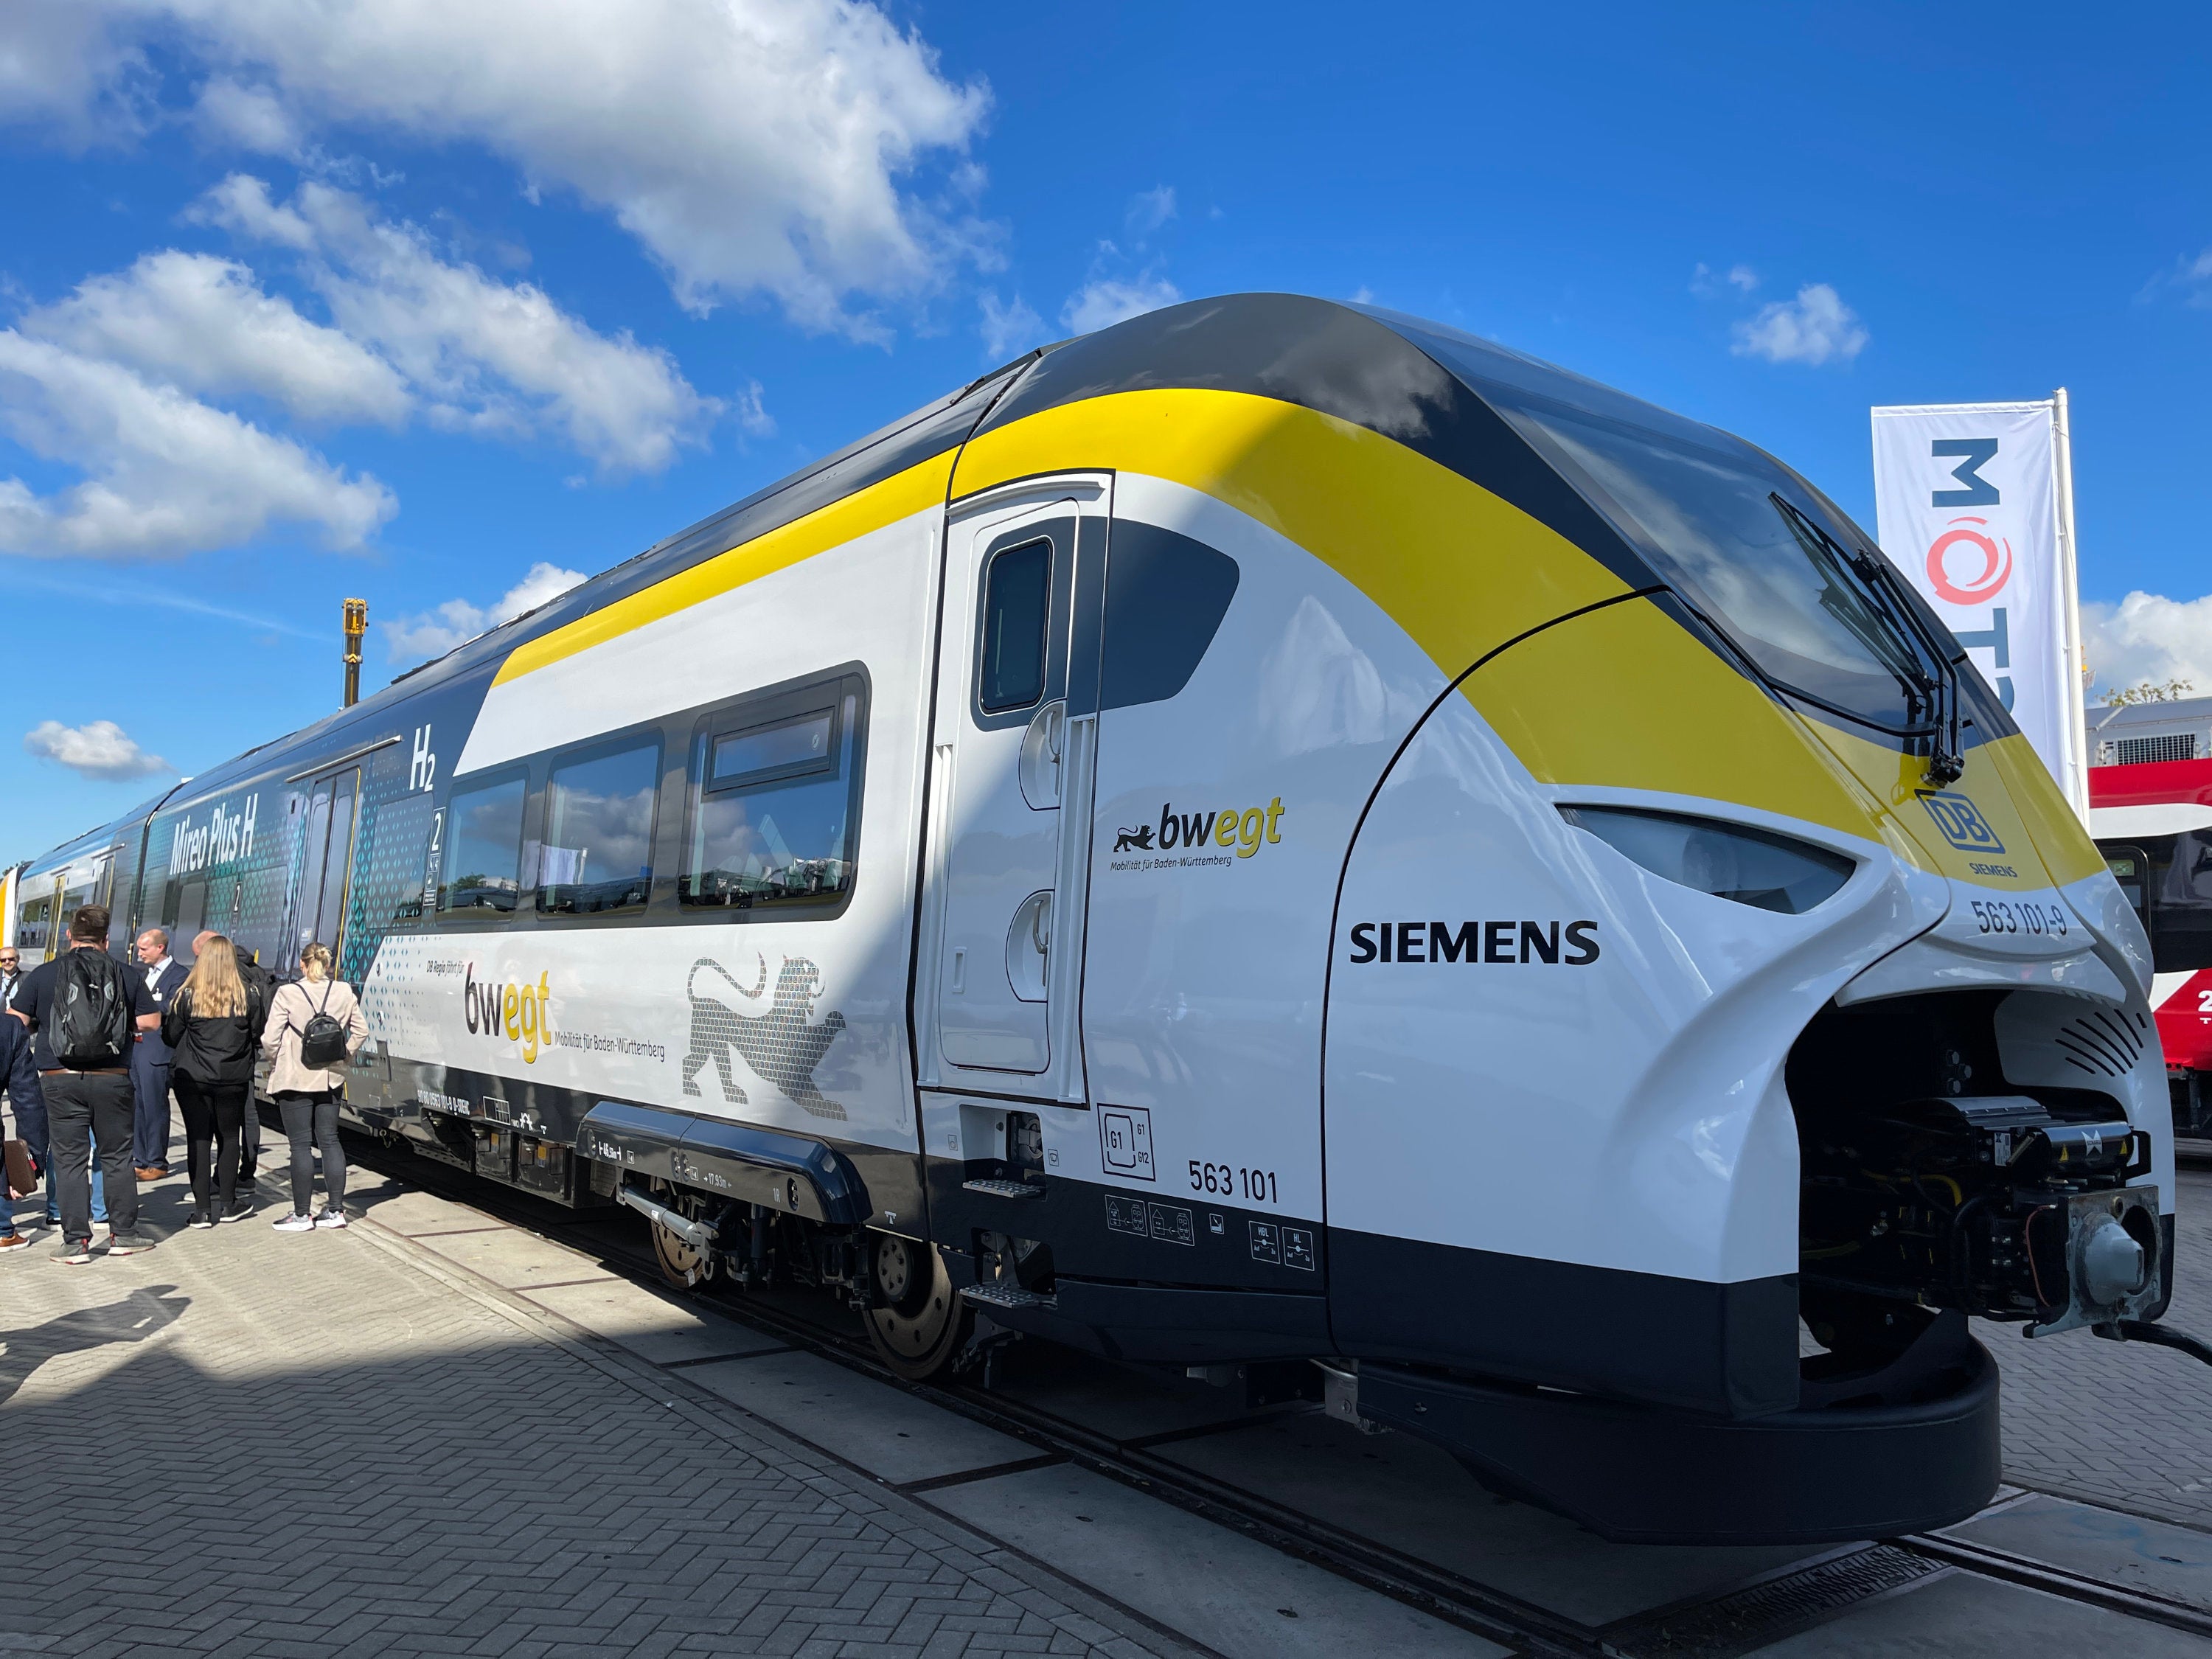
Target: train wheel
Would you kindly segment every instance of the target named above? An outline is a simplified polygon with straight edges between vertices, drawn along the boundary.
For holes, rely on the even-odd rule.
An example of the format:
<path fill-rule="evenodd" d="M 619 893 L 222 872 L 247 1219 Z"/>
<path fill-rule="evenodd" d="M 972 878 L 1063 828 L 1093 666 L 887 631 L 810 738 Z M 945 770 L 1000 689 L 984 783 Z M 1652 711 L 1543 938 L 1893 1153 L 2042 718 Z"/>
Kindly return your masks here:
<path fill-rule="evenodd" d="M 931 1246 L 888 1234 L 877 1236 L 872 1264 L 878 1303 L 864 1315 L 872 1346 L 887 1366 L 903 1379 L 919 1382 L 934 1379 L 946 1370 L 973 1329 L 972 1312 L 954 1291 L 940 1254 Z"/>
<path fill-rule="evenodd" d="M 688 1291 L 701 1287 L 714 1277 L 714 1256 L 657 1222 L 649 1224 L 656 1260 L 662 1274 L 673 1286 Z"/>

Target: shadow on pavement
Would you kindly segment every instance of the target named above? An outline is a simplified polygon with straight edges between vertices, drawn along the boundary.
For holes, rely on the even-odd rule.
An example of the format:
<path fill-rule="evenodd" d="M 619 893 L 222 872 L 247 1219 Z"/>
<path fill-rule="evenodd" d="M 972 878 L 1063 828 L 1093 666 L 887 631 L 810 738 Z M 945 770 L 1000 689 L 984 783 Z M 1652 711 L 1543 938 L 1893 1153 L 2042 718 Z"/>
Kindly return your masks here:
<path fill-rule="evenodd" d="M 175 1285 L 160 1285 L 143 1287 L 106 1306 L 75 1310 L 33 1326 L 0 1331 L 0 1404 L 4 1404 L 41 1365 L 52 1358 L 112 1344 L 138 1342 L 172 1324 L 191 1304 L 191 1297 L 178 1294 Z"/>

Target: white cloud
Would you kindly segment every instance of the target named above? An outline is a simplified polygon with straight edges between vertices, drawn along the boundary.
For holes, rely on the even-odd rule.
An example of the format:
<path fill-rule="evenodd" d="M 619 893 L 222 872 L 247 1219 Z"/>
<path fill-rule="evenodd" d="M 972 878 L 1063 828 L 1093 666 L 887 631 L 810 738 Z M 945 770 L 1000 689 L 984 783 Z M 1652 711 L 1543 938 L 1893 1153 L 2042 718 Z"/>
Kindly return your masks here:
<path fill-rule="evenodd" d="M 1140 239 L 1158 230 L 1177 216 L 1176 192 L 1173 186 L 1163 185 L 1151 191 L 1140 192 L 1133 198 L 1127 213 L 1127 222 L 1132 234 Z"/>
<path fill-rule="evenodd" d="M 1843 302 L 1835 289 L 1827 283 L 1809 283 L 1801 287 L 1794 300 L 1765 304 L 1752 319 L 1736 324 L 1734 355 L 1759 356 L 1774 363 L 1799 362 L 1817 366 L 1833 361 L 1848 362 L 1864 348 L 1870 337 L 1856 313 Z"/>
<path fill-rule="evenodd" d="M 301 153 L 305 140 L 299 124 L 276 93 L 264 86 L 248 85 L 227 76 L 216 76 L 202 87 L 193 113 L 206 136 L 215 142 L 228 141 L 253 153 L 289 157 Z"/>
<path fill-rule="evenodd" d="M 74 728 L 51 719 L 35 726 L 23 737 L 23 748 L 32 755 L 52 760 L 91 780 L 123 781 L 173 770 L 166 759 L 147 753 L 113 721 L 99 719 Z"/>
<path fill-rule="evenodd" d="M 405 381 L 391 365 L 341 331 L 304 319 L 288 301 L 264 293 L 252 270 L 238 262 L 171 250 L 143 256 L 125 272 L 89 278 L 67 300 L 31 311 L 18 325 L 23 333 L 66 346 L 79 354 L 116 361 L 195 394 L 252 392 L 266 397 L 307 420 L 396 423 L 405 416 L 411 400 Z"/>
<path fill-rule="evenodd" d="M 1180 301 L 1182 296 L 1174 284 L 1158 276 L 1147 274 L 1128 278 L 1095 276 L 1069 297 L 1060 314 L 1063 324 L 1074 334 L 1086 333 Z"/>
<path fill-rule="evenodd" d="M 1742 295 L 1748 295 L 1758 287 L 1760 279 L 1753 269 L 1743 264 L 1734 264 L 1725 274 L 1716 273 L 1711 266 L 1701 262 L 1695 266 L 1690 287 L 1691 292 L 1701 297 L 1710 297 L 1720 293 L 1723 284 L 1735 288 Z"/>
<path fill-rule="evenodd" d="M 481 144 L 513 162 L 532 190 L 567 190 L 613 216 L 665 269 L 683 303 L 701 310 L 726 297 L 765 292 L 805 325 L 880 335 L 867 301 L 925 295 L 989 239 L 966 207 L 981 173 L 959 163 L 989 108 L 983 84 L 949 80 L 932 47 L 861 0 L 43 0 L 0 33 L 37 35 L 37 50 L 59 73 L 0 77 L 0 112 L 72 122 L 87 130 L 131 131 L 118 108 L 141 39 L 175 42 L 207 76 L 201 93 L 203 128 L 264 150 L 298 135 L 369 127 L 419 143 Z M 936 198 L 914 175 L 939 158 L 950 164 Z"/>
<path fill-rule="evenodd" d="M 2169 288 L 2181 290 L 2185 302 L 2198 308 L 2212 307 L 2212 246 L 2192 257 L 2184 256 L 2177 260 L 2171 270 L 2154 275 L 2137 297 L 2141 301 L 2150 301 Z"/>
<path fill-rule="evenodd" d="M 224 226 L 252 239 L 307 253 L 316 246 L 316 231 L 297 210 L 274 203 L 266 182 L 252 175 L 234 173 L 211 188 L 184 216 L 189 222 Z"/>
<path fill-rule="evenodd" d="M 763 438 L 774 435 L 777 429 L 777 422 L 764 408 L 763 390 L 758 380 L 750 380 L 738 392 L 731 403 L 731 411 L 741 432 L 747 437 Z"/>
<path fill-rule="evenodd" d="M 587 579 L 584 574 L 541 561 L 533 564 L 518 584 L 489 606 L 481 608 L 464 599 L 447 600 L 429 611 L 383 624 L 388 653 L 398 664 L 441 656 L 490 629 L 539 606 Z"/>
<path fill-rule="evenodd" d="M 2137 590 L 2129 593 L 2117 605 L 2087 601 L 2081 606 L 2084 653 L 2094 693 L 2124 689 L 2148 682 L 2163 684 L 2177 678 L 2190 681 L 2195 696 L 2212 695 L 2212 595 L 2179 601 Z"/>
<path fill-rule="evenodd" d="M 995 291 L 985 291 L 979 298 L 980 319 L 979 329 L 988 356 L 994 362 L 1004 362 L 1045 341 L 1048 333 L 1042 318 L 1017 294 L 1011 302 L 1002 302 Z"/>
<path fill-rule="evenodd" d="M 700 446 L 724 405 L 696 392 L 665 350 L 640 344 L 627 332 L 603 336 L 566 313 L 535 284 L 501 283 L 470 264 L 447 262 L 416 227 L 376 219 L 361 197 L 320 183 L 306 183 L 290 204 L 276 205 L 261 180 L 234 174 L 203 199 L 197 211 L 203 219 L 307 254 L 304 279 L 321 295 L 343 334 L 372 347 L 413 386 L 428 419 L 447 429 L 505 434 L 550 432 L 608 471 L 661 471 L 687 447 Z M 747 417 L 756 433 L 763 418 L 756 386 Z"/>
<path fill-rule="evenodd" d="M 73 148 L 135 137 L 149 125 L 154 79 L 143 51 L 123 37 L 120 16 L 82 0 L 10 0 L 0 21 L 0 120 L 34 126 L 44 137 Z"/>
<path fill-rule="evenodd" d="M 82 483 L 41 498 L 18 478 L 0 479 L 0 551 L 42 555 L 175 556 L 243 541 L 278 520 L 318 526 L 333 546 L 358 545 L 396 510 L 396 500 L 368 474 L 350 475 L 303 447 L 111 361 L 92 357 L 13 330 L 0 330 L 0 428 L 33 453 L 82 470 Z"/>

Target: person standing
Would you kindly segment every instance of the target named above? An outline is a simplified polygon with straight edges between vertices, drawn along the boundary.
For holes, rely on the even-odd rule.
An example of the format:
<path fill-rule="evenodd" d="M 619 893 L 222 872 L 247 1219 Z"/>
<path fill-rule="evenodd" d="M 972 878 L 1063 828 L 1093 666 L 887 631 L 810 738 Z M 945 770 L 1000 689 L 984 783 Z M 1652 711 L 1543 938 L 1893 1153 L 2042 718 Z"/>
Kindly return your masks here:
<path fill-rule="evenodd" d="M 131 1068 L 135 1107 L 134 1171 L 140 1181 L 159 1180 L 169 1175 L 171 1047 L 159 1025 L 155 1029 L 139 1033 L 132 1049 Z M 179 988 L 185 982 L 187 969 L 170 957 L 168 933 L 161 927 L 144 930 L 136 940 L 136 955 L 157 1014 L 164 1012 Z"/>
<path fill-rule="evenodd" d="M 302 1231 L 316 1227 L 341 1228 L 349 1224 L 343 1208 L 346 1169 L 343 1149 L 337 1133 L 337 1100 L 343 1091 L 346 1067 L 368 1036 L 368 1025 L 350 987 L 333 977 L 331 952 L 320 943 L 310 943 L 300 953 L 303 979 L 282 985 L 275 995 L 261 1042 L 274 1058 L 269 1083 L 290 1144 L 292 1212 L 272 1224 L 277 1231 Z M 311 1214 L 314 1147 L 322 1152 L 326 1202 L 321 1212 Z M 334 1058 L 325 1058 L 319 1050 L 326 1036 L 340 1047 Z"/>
<path fill-rule="evenodd" d="M 262 1146 L 262 1125 L 252 1083 L 249 1081 L 245 1102 L 239 1180 L 249 1206 L 252 1203 L 254 1182 Z M 232 941 L 239 974 L 250 994 L 258 994 L 264 1010 L 273 1004 L 276 985 L 270 973 L 258 963 L 257 955 Z M 192 948 L 196 957 L 208 941 L 220 936 L 213 930 L 205 930 L 195 937 Z M 261 1054 L 260 1027 L 258 1022 L 254 1029 L 254 1048 L 257 1058 Z"/>
<path fill-rule="evenodd" d="M 67 950 L 27 975 L 10 1013 L 34 1033 L 33 1060 L 47 1111 L 50 1150 L 64 1239 L 53 1259 L 64 1266 L 91 1261 L 90 1166 L 94 1139 L 97 1134 L 109 1218 L 108 1255 L 126 1255 L 149 1247 L 137 1231 L 139 1205 L 131 1156 L 134 1109 L 128 1064 L 134 1033 L 159 1024 L 144 979 L 106 953 L 110 912 L 102 905 L 86 905 L 70 917 Z"/>
<path fill-rule="evenodd" d="M 252 1208 L 237 1199 L 240 1139 L 246 1102 L 252 1086 L 256 1045 L 268 1012 L 257 990 L 240 979 L 232 942 L 216 934 L 198 944 L 190 975 L 162 1014 L 163 1036 L 174 1052 L 173 1079 L 185 1121 L 194 1206 L 188 1225 L 199 1230 L 245 1217 Z"/>
<path fill-rule="evenodd" d="M 0 1010 L 11 1007 L 22 977 L 18 951 L 12 945 L 0 946 Z"/>
<path fill-rule="evenodd" d="M 0 1016 L 0 1085 L 14 1107 L 19 1139 L 31 1150 L 33 1161 L 44 1157 L 49 1136 L 41 1085 L 31 1057 L 32 1040 L 25 1027 L 15 1020 Z M 4 1166 L 0 1164 L 0 1252 L 27 1249 L 28 1243 L 15 1224 L 12 1201 L 34 1198 L 35 1182 L 28 1188 L 15 1188 L 8 1179 Z"/>

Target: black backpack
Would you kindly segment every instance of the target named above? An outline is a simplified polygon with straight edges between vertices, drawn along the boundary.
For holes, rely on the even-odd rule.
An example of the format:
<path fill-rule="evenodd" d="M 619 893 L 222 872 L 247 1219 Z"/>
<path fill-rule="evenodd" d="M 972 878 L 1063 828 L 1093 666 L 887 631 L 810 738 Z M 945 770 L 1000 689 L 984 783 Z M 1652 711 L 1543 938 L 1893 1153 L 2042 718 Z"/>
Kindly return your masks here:
<path fill-rule="evenodd" d="M 59 960 L 48 1022 L 50 1047 L 56 1062 L 64 1068 L 81 1071 L 114 1070 L 125 1066 L 133 1037 L 133 1023 L 120 967 L 102 951 L 71 948 Z"/>
<path fill-rule="evenodd" d="M 347 1028 L 325 1011 L 335 981 L 326 981 L 321 1005 L 306 1023 L 301 1032 L 301 1064 L 310 1069 L 326 1069 L 347 1061 Z"/>

